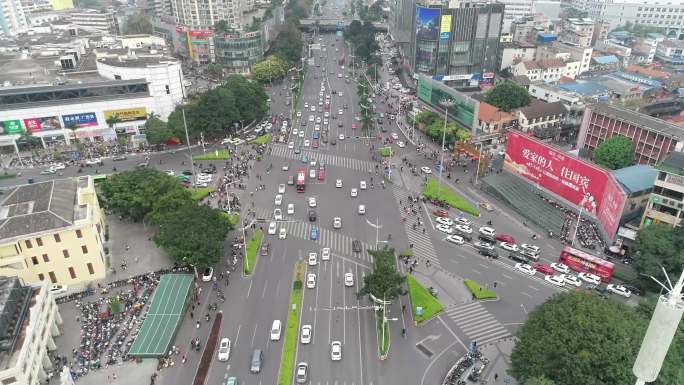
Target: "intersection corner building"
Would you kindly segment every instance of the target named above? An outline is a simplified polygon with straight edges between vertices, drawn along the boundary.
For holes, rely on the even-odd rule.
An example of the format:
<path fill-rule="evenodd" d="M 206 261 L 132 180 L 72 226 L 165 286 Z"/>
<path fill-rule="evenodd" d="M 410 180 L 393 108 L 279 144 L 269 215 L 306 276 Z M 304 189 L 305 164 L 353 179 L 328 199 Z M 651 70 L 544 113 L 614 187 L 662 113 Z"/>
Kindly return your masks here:
<path fill-rule="evenodd" d="M 103 213 L 99 205 L 92 178 L 86 176 L 76 178 L 60 179 L 39 183 L 16 186 L 0 196 L 0 276 L 17 277 L 26 285 L 44 282 L 50 284 L 77 285 L 104 278 L 106 274 L 104 243 L 105 222 Z"/>

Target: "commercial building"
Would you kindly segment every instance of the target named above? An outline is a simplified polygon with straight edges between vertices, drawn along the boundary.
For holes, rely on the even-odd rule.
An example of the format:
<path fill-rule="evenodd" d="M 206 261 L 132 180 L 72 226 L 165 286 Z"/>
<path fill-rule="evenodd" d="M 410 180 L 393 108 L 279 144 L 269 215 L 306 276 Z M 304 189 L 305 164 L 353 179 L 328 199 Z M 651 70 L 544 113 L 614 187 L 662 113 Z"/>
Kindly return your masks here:
<path fill-rule="evenodd" d="M 575 137 L 577 129 L 581 123 L 585 107 L 584 97 L 578 93 L 566 90 L 556 85 L 541 83 L 530 84 L 528 90 L 530 95 L 538 99 L 548 103 L 561 102 L 565 107 L 568 112 L 561 123 L 561 136 Z"/>
<path fill-rule="evenodd" d="M 561 28 L 561 32 L 559 36 L 559 42 L 574 46 L 586 48 L 592 46 L 592 41 L 594 30 L 594 20 L 583 18 L 568 18 L 562 20 Z"/>
<path fill-rule="evenodd" d="M 48 371 L 61 369 L 53 367 L 49 354 L 57 348 L 54 338 L 60 334 L 60 326 L 63 322 L 54 299 L 46 284 L 31 286 L 24 285 L 15 277 L 0 277 L 0 317 L 3 321 L 0 325 L 0 383 L 10 385 L 37 385 L 46 383 L 48 379 Z"/>
<path fill-rule="evenodd" d="M 546 139 L 558 138 L 561 131 L 561 124 L 565 118 L 567 110 L 562 102 L 556 102 L 548 103 L 540 101 L 536 101 L 529 106 L 521 108 L 517 111 L 518 125 L 518 129 L 523 132 L 533 134 L 535 137 L 543 140 Z"/>
<path fill-rule="evenodd" d="M 479 105 L 478 117 L 479 129 L 482 134 L 488 136 L 493 136 L 498 135 L 503 137 L 510 128 L 514 127 L 516 123 L 516 119 L 513 114 L 501 110 L 496 107 L 484 102 L 480 102 Z"/>
<path fill-rule="evenodd" d="M 448 5 L 437 5 L 417 6 L 414 13 L 414 24 L 410 60 L 411 67 L 414 73 L 430 76 L 439 76 L 448 84 L 453 87 L 471 86 L 474 78 L 482 82 L 491 83 L 498 68 L 501 27 L 504 5 L 499 3 L 469 2 L 453 2 Z"/>
<path fill-rule="evenodd" d="M 483 132 L 478 121 L 479 101 L 442 83 L 424 75 L 419 75 L 417 96 L 419 101 L 434 110 L 444 114 L 444 108 L 440 102 L 447 100 L 453 101 L 454 105 L 449 108 L 447 112 L 450 120 L 454 121 L 472 133 L 474 141 L 479 142 L 491 138 Z M 491 136 L 499 136 L 497 134 Z"/>
<path fill-rule="evenodd" d="M 261 31 L 231 34 L 218 34 L 214 35 L 214 45 L 216 62 L 226 67 L 227 72 L 245 74 L 250 72 L 250 67 L 262 59 L 265 45 L 264 37 Z"/>
<path fill-rule="evenodd" d="M 604 103 L 599 103 L 587 106 L 579 132 L 578 137 L 577 147 L 586 151 L 589 155 L 605 140 L 616 135 L 621 135 L 632 139 L 635 153 L 635 163 L 654 165 L 658 164 L 673 152 L 681 152 L 684 148 L 681 138 L 684 137 L 684 128 L 644 114 L 627 109 Z"/>
<path fill-rule="evenodd" d="M 175 26 L 175 30 L 178 35 L 179 44 L 177 46 L 177 52 L 184 60 L 196 63 L 202 65 L 215 61 L 215 49 L 213 35 L 213 31 L 209 29 L 197 29 L 179 26 Z"/>
<path fill-rule="evenodd" d="M 242 15 L 246 10 L 246 1 L 242 0 L 229 1 L 211 0 L 170 0 L 172 13 L 177 24 L 193 29 L 208 29 L 214 26 L 214 24 L 222 20 L 226 21 L 232 29 L 238 29 L 242 27 Z"/>
<path fill-rule="evenodd" d="M 642 218 L 641 225 L 646 226 L 656 223 L 664 223 L 674 227 L 679 227 L 684 216 L 684 153 L 678 152 L 673 152 L 660 163 L 656 167 L 658 174 L 655 180 L 655 184 Z"/>
<path fill-rule="evenodd" d="M 612 171 L 612 174 L 621 186 L 626 195 L 626 199 L 621 219 L 621 224 L 632 223 L 638 226 L 642 218 L 650 196 L 654 188 L 654 184 L 658 173 L 654 167 L 649 165 L 634 165 Z"/>
<path fill-rule="evenodd" d="M 531 61 L 535 59 L 536 51 L 536 45 L 526 42 L 515 42 L 513 43 L 507 43 L 502 45 L 500 58 L 499 69 L 502 70 L 508 69 L 515 64 L 524 61 Z"/>
<path fill-rule="evenodd" d="M 388 31 L 393 40 L 402 54 L 405 54 L 409 52 L 412 40 L 413 20 L 413 15 L 415 12 L 415 2 L 412 0 L 393 0 L 389 2 L 390 10 L 388 20 Z"/>
<path fill-rule="evenodd" d="M 657 59 L 665 64 L 673 66 L 679 66 L 684 65 L 684 41 L 678 40 L 664 40 L 657 45 L 655 56 Z"/>
<path fill-rule="evenodd" d="M 28 20 L 20 0 L 0 0 L 0 32 L 7 36 L 12 36 L 25 31 L 28 29 Z"/>
<path fill-rule="evenodd" d="M 5 193 L 0 208 L 0 275 L 17 277 L 27 284 L 46 282 L 73 285 L 104 278 L 106 274 L 104 247 L 105 228 L 104 215 L 99 205 L 93 181 L 89 176 L 58 180 L 18 186 Z"/>
<path fill-rule="evenodd" d="M 75 11 L 69 13 L 71 23 L 86 30 L 96 30 L 116 35 L 120 34 L 121 32 L 115 18 L 114 13 L 110 10 L 83 9 Z"/>
<path fill-rule="evenodd" d="M 560 59 L 548 59 L 544 60 L 523 61 L 513 66 L 512 67 L 512 73 L 516 76 L 527 76 L 532 83 L 536 81 L 551 82 L 559 81 L 563 77 L 574 79 L 578 74 L 580 63 L 575 61 L 566 62 Z"/>

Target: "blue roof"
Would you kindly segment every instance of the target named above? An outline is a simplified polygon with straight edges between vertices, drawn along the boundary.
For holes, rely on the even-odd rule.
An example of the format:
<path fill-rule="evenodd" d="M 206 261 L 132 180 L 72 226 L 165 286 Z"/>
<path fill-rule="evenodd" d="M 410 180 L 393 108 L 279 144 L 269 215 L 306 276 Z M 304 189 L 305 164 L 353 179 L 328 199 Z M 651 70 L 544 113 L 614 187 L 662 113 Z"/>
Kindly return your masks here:
<path fill-rule="evenodd" d="M 614 55 L 606 55 L 608 56 L 602 56 L 594 57 L 592 58 L 596 63 L 601 64 L 601 65 L 619 63 L 618 58 Z"/>
<path fill-rule="evenodd" d="M 612 173 L 625 190 L 625 192 L 629 195 L 646 191 L 653 188 L 658 172 L 655 168 L 649 165 L 635 165 L 612 171 Z"/>
<path fill-rule="evenodd" d="M 583 82 L 560 84 L 560 88 L 570 91 L 576 92 L 585 96 L 592 96 L 601 94 L 606 93 L 608 89 L 602 85 L 597 82 L 590 81 Z"/>

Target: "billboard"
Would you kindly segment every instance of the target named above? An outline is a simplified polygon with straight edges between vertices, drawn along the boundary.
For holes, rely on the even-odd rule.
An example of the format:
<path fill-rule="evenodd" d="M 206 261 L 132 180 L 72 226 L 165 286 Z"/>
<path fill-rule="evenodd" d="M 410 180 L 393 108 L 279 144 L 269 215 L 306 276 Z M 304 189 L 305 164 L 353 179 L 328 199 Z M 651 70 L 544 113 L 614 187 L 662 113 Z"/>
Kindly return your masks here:
<path fill-rule="evenodd" d="M 476 120 L 475 118 L 477 109 L 477 101 L 453 89 L 448 87 L 437 81 L 424 76 L 419 76 L 417 95 L 419 99 L 433 107 L 443 110 L 440 102 L 445 99 L 449 99 L 454 101 L 455 105 L 449 109 L 448 114 L 459 123 L 469 129 L 471 129 Z"/>
<path fill-rule="evenodd" d="M 610 238 L 615 235 L 626 199 L 625 195 L 618 183 L 609 172 L 595 165 L 577 159 L 553 147 L 547 145 L 521 133 L 509 131 L 504 167 L 514 173 L 561 197 L 596 217 Z"/>
<path fill-rule="evenodd" d="M 113 116 L 117 116 L 123 122 L 128 121 L 143 120 L 147 120 L 147 113 L 145 107 L 136 107 L 138 108 L 133 108 L 110 110 L 106 110 L 103 112 L 105 121 Z"/>
<path fill-rule="evenodd" d="M 436 8 L 432 8 L 416 7 L 416 39 L 427 40 L 438 40 L 439 34 L 439 23 L 440 9 Z"/>
<path fill-rule="evenodd" d="M 20 120 L 10 120 L 6 121 L 0 121 L 0 135 L 15 134 L 20 134 L 24 132 L 24 130 Z"/>
<path fill-rule="evenodd" d="M 98 126 L 98 124 L 96 115 L 93 111 L 89 113 L 62 115 L 63 122 L 65 127 L 68 127 L 72 124 L 78 127 Z"/>
<path fill-rule="evenodd" d="M 23 119 L 25 129 L 30 132 L 37 132 L 44 131 L 61 129 L 62 127 L 60 120 L 57 116 L 49 116 L 51 117 L 33 118 Z"/>
<path fill-rule="evenodd" d="M 440 39 L 443 40 L 448 40 L 450 37 L 452 19 L 452 15 L 442 15 L 441 17 L 440 28 Z"/>

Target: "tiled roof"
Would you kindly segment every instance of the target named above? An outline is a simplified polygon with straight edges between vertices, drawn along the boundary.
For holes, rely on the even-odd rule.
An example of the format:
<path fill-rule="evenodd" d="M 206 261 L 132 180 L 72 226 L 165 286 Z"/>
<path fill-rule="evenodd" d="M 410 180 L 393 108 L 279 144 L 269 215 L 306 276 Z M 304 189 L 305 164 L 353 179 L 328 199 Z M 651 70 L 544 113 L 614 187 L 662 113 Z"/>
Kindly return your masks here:
<path fill-rule="evenodd" d="M 494 106 L 484 102 L 481 102 L 479 105 L 478 117 L 480 120 L 488 123 L 497 122 L 504 120 L 508 120 L 512 119 L 512 115 L 506 112 L 501 110 Z"/>
<path fill-rule="evenodd" d="M 657 170 L 653 167 L 649 165 L 635 165 L 612 171 L 612 173 L 618 181 L 629 194 L 639 193 L 653 188 L 655 180 L 657 176 Z"/>
<path fill-rule="evenodd" d="M 537 102 L 539 103 L 534 103 L 530 106 L 522 108 L 519 110 L 521 114 L 525 116 L 529 120 L 549 116 L 555 115 L 559 115 L 567 113 L 567 109 L 562 102 L 557 102 L 549 103 Z"/>
<path fill-rule="evenodd" d="M 542 69 L 553 68 L 564 67 L 565 63 L 560 59 L 544 59 L 546 60 L 523 61 L 525 68 L 529 70 L 534 69 Z"/>

